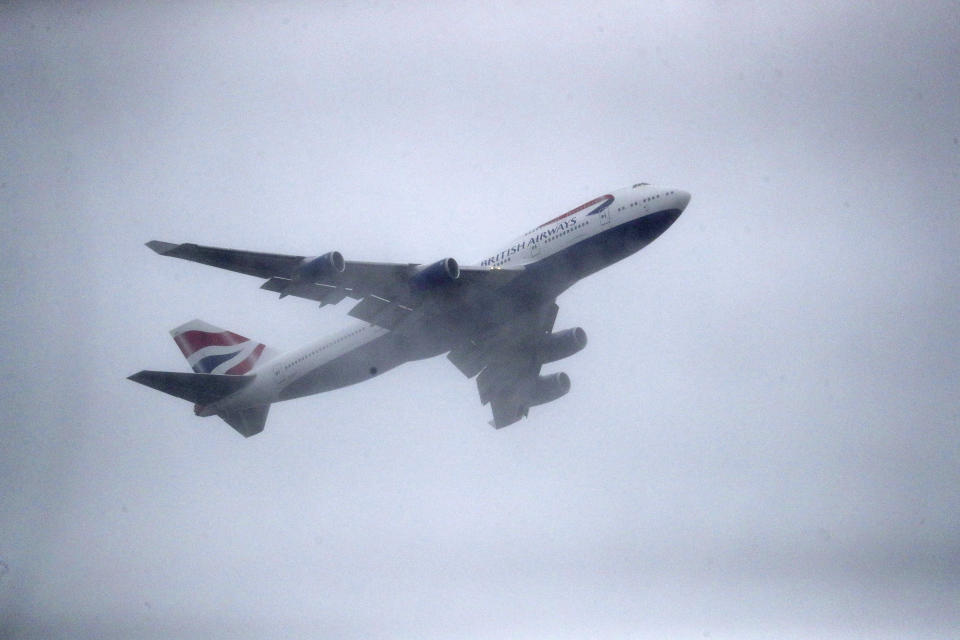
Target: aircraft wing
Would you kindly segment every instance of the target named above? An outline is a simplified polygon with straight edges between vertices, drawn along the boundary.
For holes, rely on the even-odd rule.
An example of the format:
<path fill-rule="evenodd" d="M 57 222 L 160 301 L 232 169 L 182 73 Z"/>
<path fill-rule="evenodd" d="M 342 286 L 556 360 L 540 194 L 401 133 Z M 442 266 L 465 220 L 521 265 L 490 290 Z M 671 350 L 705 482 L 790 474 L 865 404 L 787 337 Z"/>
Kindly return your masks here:
<path fill-rule="evenodd" d="M 463 373 L 469 377 L 477 374 L 477 386 L 482 404 L 490 404 L 494 419 L 489 423 L 498 429 L 514 423 L 527 415 L 542 366 L 537 356 L 541 340 L 552 331 L 558 310 L 556 303 L 550 303 L 503 326 L 470 340 L 451 351 L 447 357 Z"/>
<path fill-rule="evenodd" d="M 149 248 L 161 255 L 179 258 L 262 278 L 269 278 L 275 276 L 283 276 L 290 277 L 303 260 L 305 256 L 296 256 L 255 252 L 202 246 L 190 243 L 176 244 L 155 240 L 145 243 Z"/>
<path fill-rule="evenodd" d="M 416 265 L 389 263 L 357 262 L 345 262 L 344 272 L 328 278 L 300 282 L 296 278 L 298 268 L 303 264 L 306 256 L 265 253 L 205 246 L 190 243 L 176 244 L 153 240 L 145 244 L 160 255 L 179 258 L 252 276 L 267 279 L 262 288 L 281 293 L 323 302 L 342 293 L 336 301 L 348 296 L 359 299 L 372 292 L 383 294 L 392 292 L 407 281 L 408 275 Z"/>
<path fill-rule="evenodd" d="M 176 244 L 154 240 L 145 244 L 159 255 L 179 258 L 244 274 L 266 279 L 261 288 L 278 293 L 281 297 L 292 296 L 308 299 L 324 304 L 335 304 L 347 297 L 362 301 L 349 312 L 352 316 L 392 329 L 410 311 L 430 298 L 429 292 L 417 291 L 410 286 L 411 279 L 417 272 L 420 264 L 344 261 L 344 272 L 306 280 L 298 278 L 298 269 L 304 264 L 305 256 L 267 253 L 203 246 L 190 243 Z M 460 266 L 460 278 L 442 293 L 447 298 L 461 300 L 495 290 L 516 276 L 523 268 L 507 269 Z"/>

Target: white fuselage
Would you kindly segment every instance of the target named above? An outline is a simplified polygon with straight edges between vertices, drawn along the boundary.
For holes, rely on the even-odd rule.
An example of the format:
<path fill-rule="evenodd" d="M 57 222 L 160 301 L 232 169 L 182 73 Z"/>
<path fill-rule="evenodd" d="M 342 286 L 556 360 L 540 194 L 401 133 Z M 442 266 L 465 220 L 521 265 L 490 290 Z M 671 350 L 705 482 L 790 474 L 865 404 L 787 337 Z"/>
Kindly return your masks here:
<path fill-rule="evenodd" d="M 661 210 L 677 208 L 682 210 L 689 200 L 689 193 L 674 189 L 662 189 L 641 183 L 632 187 L 621 189 L 595 199 L 541 225 L 523 234 L 497 253 L 480 262 L 480 266 L 522 266 L 542 260 L 604 231 Z"/>
<path fill-rule="evenodd" d="M 553 295 L 560 293 L 578 279 L 642 248 L 673 222 L 689 201 L 689 194 L 681 190 L 659 188 L 642 183 L 606 194 L 530 230 L 497 252 L 480 261 L 478 266 L 497 268 L 525 268 L 521 278 L 529 274 L 528 290 L 543 285 Z M 439 343 L 435 349 L 412 351 L 404 346 L 406 339 L 391 339 L 394 332 L 370 323 L 360 323 L 343 331 L 260 365 L 252 372 L 256 379 L 244 389 L 215 403 L 198 408 L 199 415 L 213 415 L 220 412 L 266 404 L 343 387 L 371 378 L 408 361 L 442 353 L 450 347 Z M 667 214 L 671 216 L 665 226 L 658 223 L 645 230 L 643 221 Z"/>

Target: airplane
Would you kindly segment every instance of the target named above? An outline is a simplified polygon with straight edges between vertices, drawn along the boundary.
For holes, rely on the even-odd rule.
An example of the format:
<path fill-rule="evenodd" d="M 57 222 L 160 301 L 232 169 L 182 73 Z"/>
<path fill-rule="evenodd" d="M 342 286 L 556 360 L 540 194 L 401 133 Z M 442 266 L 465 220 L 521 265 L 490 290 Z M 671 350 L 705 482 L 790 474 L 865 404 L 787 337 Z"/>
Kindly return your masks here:
<path fill-rule="evenodd" d="M 347 313 L 361 322 L 339 333 L 281 356 L 263 344 L 195 319 L 170 331 L 194 373 L 142 370 L 128 379 L 193 403 L 196 416 L 218 416 L 246 438 L 262 432 L 272 403 L 334 390 L 379 376 L 404 363 L 444 354 L 467 378 L 475 377 L 481 403 L 492 407 L 491 426 L 500 429 L 528 416 L 529 408 L 554 401 L 568 393 L 572 385 L 566 373 L 541 374 L 541 366 L 570 356 L 586 347 L 587 335 L 581 327 L 552 331 L 558 311 L 557 297 L 579 280 L 642 249 L 673 225 L 691 200 L 689 192 L 639 183 L 599 196 L 534 228 L 475 265 L 463 266 L 450 257 L 428 264 L 409 264 L 348 261 L 336 250 L 317 256 L 281 255 L 152 240 L 145 245 L 158 253 L 265 279 L 261 288 L 283 297 L 292 296 L 319 302 L 321 307 L 350 298 L 358 301 Z"/>

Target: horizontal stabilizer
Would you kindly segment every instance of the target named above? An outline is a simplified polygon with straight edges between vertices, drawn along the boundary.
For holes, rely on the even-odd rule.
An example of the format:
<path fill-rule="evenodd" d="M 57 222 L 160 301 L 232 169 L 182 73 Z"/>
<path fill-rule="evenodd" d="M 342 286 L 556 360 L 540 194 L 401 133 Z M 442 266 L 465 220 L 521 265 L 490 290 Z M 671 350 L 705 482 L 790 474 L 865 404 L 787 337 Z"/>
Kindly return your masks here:
<path fill-rule="evenodd" d="M 252 382 L 255 376 L 222 375 L 157 371 L 144 370 L 129 377 L 128 379 L 196 404 L 205 405 L 218 401 L 244 388 Z"/>
<path fill-rule="evenodd" d="M 256 406 L 237 410 L 225 411 L 217 414 L 227 423 L 238 432 L 245 437 L 250 437 L 263 431 L 269 410 L 270 404 Z"/>

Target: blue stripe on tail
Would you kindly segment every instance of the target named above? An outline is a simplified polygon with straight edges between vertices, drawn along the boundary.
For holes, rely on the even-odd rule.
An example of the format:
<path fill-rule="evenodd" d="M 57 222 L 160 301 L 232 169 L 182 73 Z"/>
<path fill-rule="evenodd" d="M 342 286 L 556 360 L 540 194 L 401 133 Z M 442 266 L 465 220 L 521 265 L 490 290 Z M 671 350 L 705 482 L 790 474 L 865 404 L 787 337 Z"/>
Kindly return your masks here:
<path fill-rule="evenodd" d="M 211 355 L 198 360 L 193 366 L 194 371 L 198 373 L 210 373 L 218 366 L 236 356 L 242 350 L 238 350 L 230 353 Z"/>

